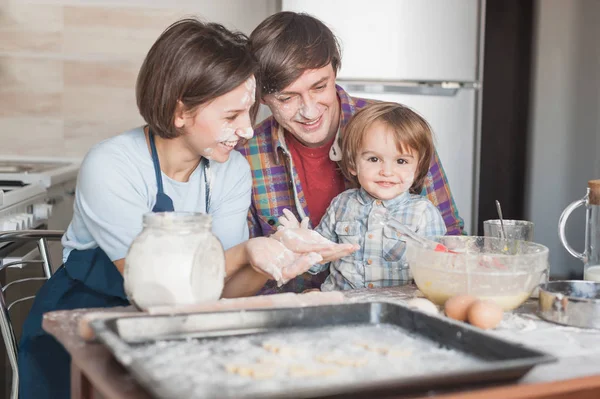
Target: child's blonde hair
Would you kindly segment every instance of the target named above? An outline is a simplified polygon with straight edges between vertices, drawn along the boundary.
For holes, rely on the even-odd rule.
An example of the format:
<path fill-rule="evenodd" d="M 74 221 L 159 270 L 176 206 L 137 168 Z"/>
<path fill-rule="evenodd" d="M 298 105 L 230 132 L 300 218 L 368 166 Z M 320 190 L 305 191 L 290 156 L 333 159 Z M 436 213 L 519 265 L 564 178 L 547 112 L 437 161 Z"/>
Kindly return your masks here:
<path fill-rule="evenodd" d="M 415 194 L 420 194 L 429 169 L 434 150 L 432 133 L 429 124 L 419 115 L 407 107 L 397 103 L 385 102 L 379 102 L 367 106 L 355 114 L 347 126 L 341 140 L 342 157 L 341 168 L 344 176 L 358 187 L 358 179 L 349 171 L 357 171 L 356 160 L 363 143 L 366 131 L 374 122 L 379 122 L 389 127 L 394 133 L 394 137 L 399 151 L 408 147 L 418 152 L 419 158 L 414 181 L 408 192 Z"/>

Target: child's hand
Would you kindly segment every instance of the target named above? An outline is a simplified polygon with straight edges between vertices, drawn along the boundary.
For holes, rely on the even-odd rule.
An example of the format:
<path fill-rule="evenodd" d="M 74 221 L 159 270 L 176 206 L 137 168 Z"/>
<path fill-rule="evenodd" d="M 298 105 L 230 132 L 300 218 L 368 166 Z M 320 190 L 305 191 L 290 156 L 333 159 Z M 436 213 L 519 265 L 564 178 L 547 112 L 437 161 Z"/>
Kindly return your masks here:
<path fill-rule="evenodd" d="M 277 239 L 289 249 L 295 252 L 305 253 L 306 252 L 316 252 L 328 249 L 337 244 L 325 238 L 313 230 L 301 228 L 286 228 L 277 232 L 273 237 Z"/>
<path fill-rule="evenodd" d="M 322 257 L 318 254 L 313 252 L 301 253 L 293 252 L 280 242 L 272 238 L 261 237 L 252 239 L 247 242 L 247 249 L 250 262 L 253 268 L 262 274 L 266 274 L 273 278 L 281 286 L 293 278 L 308 271 L 312 265 L 321 261 Z"/>
<path fill-rule="evenodd" d="M 340 259 L 351 254 L 360 249 L 360 246 L 356 244 L 336 244 L 334 246 L 322 251 L 316 251 L 323 259 L 318 263 L 324 264 L 335 260 Z"/>
<path fill-rule="evenodd" d="M 313 230 L 298 228 L 287 228 L 277 232 L 273 237 L 279 240 L 289 249 L 298 253 L 306 253 L 311 252 L 318 253 L 323 258 L 319 263 L 325 263 L 342 258 L 354 252 L 359 249 L 359 245 L 349 244 L 339 244 L 332 242 Z"/>
<path fill-rule="evenodd" d="M 284 215 L 278 218 L 280 224 L 277 228 L 277 230 L 281 230 L 287 228 L 297 228 L 308 229 L 309 222 L 309 218 L 305 217 L 300 223 L 292 212 L 287 209 L 283 210 Z"/>

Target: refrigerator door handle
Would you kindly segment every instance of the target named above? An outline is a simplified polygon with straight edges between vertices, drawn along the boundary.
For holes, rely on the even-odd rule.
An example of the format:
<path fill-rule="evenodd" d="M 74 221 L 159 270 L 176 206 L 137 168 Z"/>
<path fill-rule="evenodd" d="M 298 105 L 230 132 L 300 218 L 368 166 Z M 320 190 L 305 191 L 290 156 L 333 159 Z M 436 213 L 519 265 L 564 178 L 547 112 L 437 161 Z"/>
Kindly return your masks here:
<path fill-rule="evenodd" d="M 347 90 L 345 91 L 378 94 L 386 93 L 393 94 L 433 95 L 434 96 L 454 96 L 462 89 L 479 89 L 481 85 L 477 82 L 460 82 L 444 81 L 440 82 L 426 81 L 421 82 L 413 81 L 393 81 L 357 80 L 339 79 L 337 82 Z"/>

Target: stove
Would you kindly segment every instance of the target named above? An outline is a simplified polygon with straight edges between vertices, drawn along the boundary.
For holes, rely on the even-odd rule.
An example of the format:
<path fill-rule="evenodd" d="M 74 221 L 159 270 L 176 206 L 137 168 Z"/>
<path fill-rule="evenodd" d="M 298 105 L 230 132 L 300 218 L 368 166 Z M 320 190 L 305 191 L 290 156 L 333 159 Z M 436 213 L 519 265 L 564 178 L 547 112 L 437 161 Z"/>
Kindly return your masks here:
<path fill-rule="evenodd" d="M 76 180 L 80 161 L 75 159 L 13 156 L 0 156 L 0 231 L 6 231 L 43 228 L 58 229 L 65 230 L 72 216 Z"/>
<path fill-rule="evenodd" d="M 46 202 L 47 198 L 47 192 L 45 188 L 38 184 L 15 187 L 8 187 L 0 185 L 0 231 L 26 230 L 38 228 L 47 222 L 51 213 L 51 205 Z"/>
<path fill-rule="evenodd" d="M 71 180 L 75 180 L 78 172 L 80 160 L 76 159 L 45 158 L 41 157 L 32 157 L 0 156 L 0 186 L 4 182 L 14 182 L 14 184 L 32 184 L 36 183 L 40 184 L 46 188 Z"/>

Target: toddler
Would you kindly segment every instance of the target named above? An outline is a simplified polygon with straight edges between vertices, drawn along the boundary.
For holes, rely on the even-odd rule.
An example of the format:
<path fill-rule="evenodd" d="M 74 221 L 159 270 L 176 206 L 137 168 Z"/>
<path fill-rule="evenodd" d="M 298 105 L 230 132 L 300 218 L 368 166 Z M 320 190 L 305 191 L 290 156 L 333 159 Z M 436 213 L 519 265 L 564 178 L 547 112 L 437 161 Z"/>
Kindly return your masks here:
<path fill-rule="evenodd" d="M 392 226 L 399 223 L 422 236 L 437 236 L 446 234 L 445 224 L 439 210 L 424 196 L 420 196 L 434 150 L 432 132 L 427 122 L 420 116 L 405 106 L 395 103 L 376 103 L 366 107 L 357 113 L 347 126 L 341 141 L 342 154 L 341 167 L 343 174 L 359 188 L 350 189 L 335 197 L 315 230 L 327 239 L 337 243 L 357 245 L 361 248 L 352 254 L 328 263 L 314 265 L 309 271 L 314 275 L 329 268 L 330 274 L 321 287 L 322 291 L 342 290 L 400 285 L 408 283 L 411 278 L 404 254 L 406 245 L 400 238 L 402 233 Z"/>

